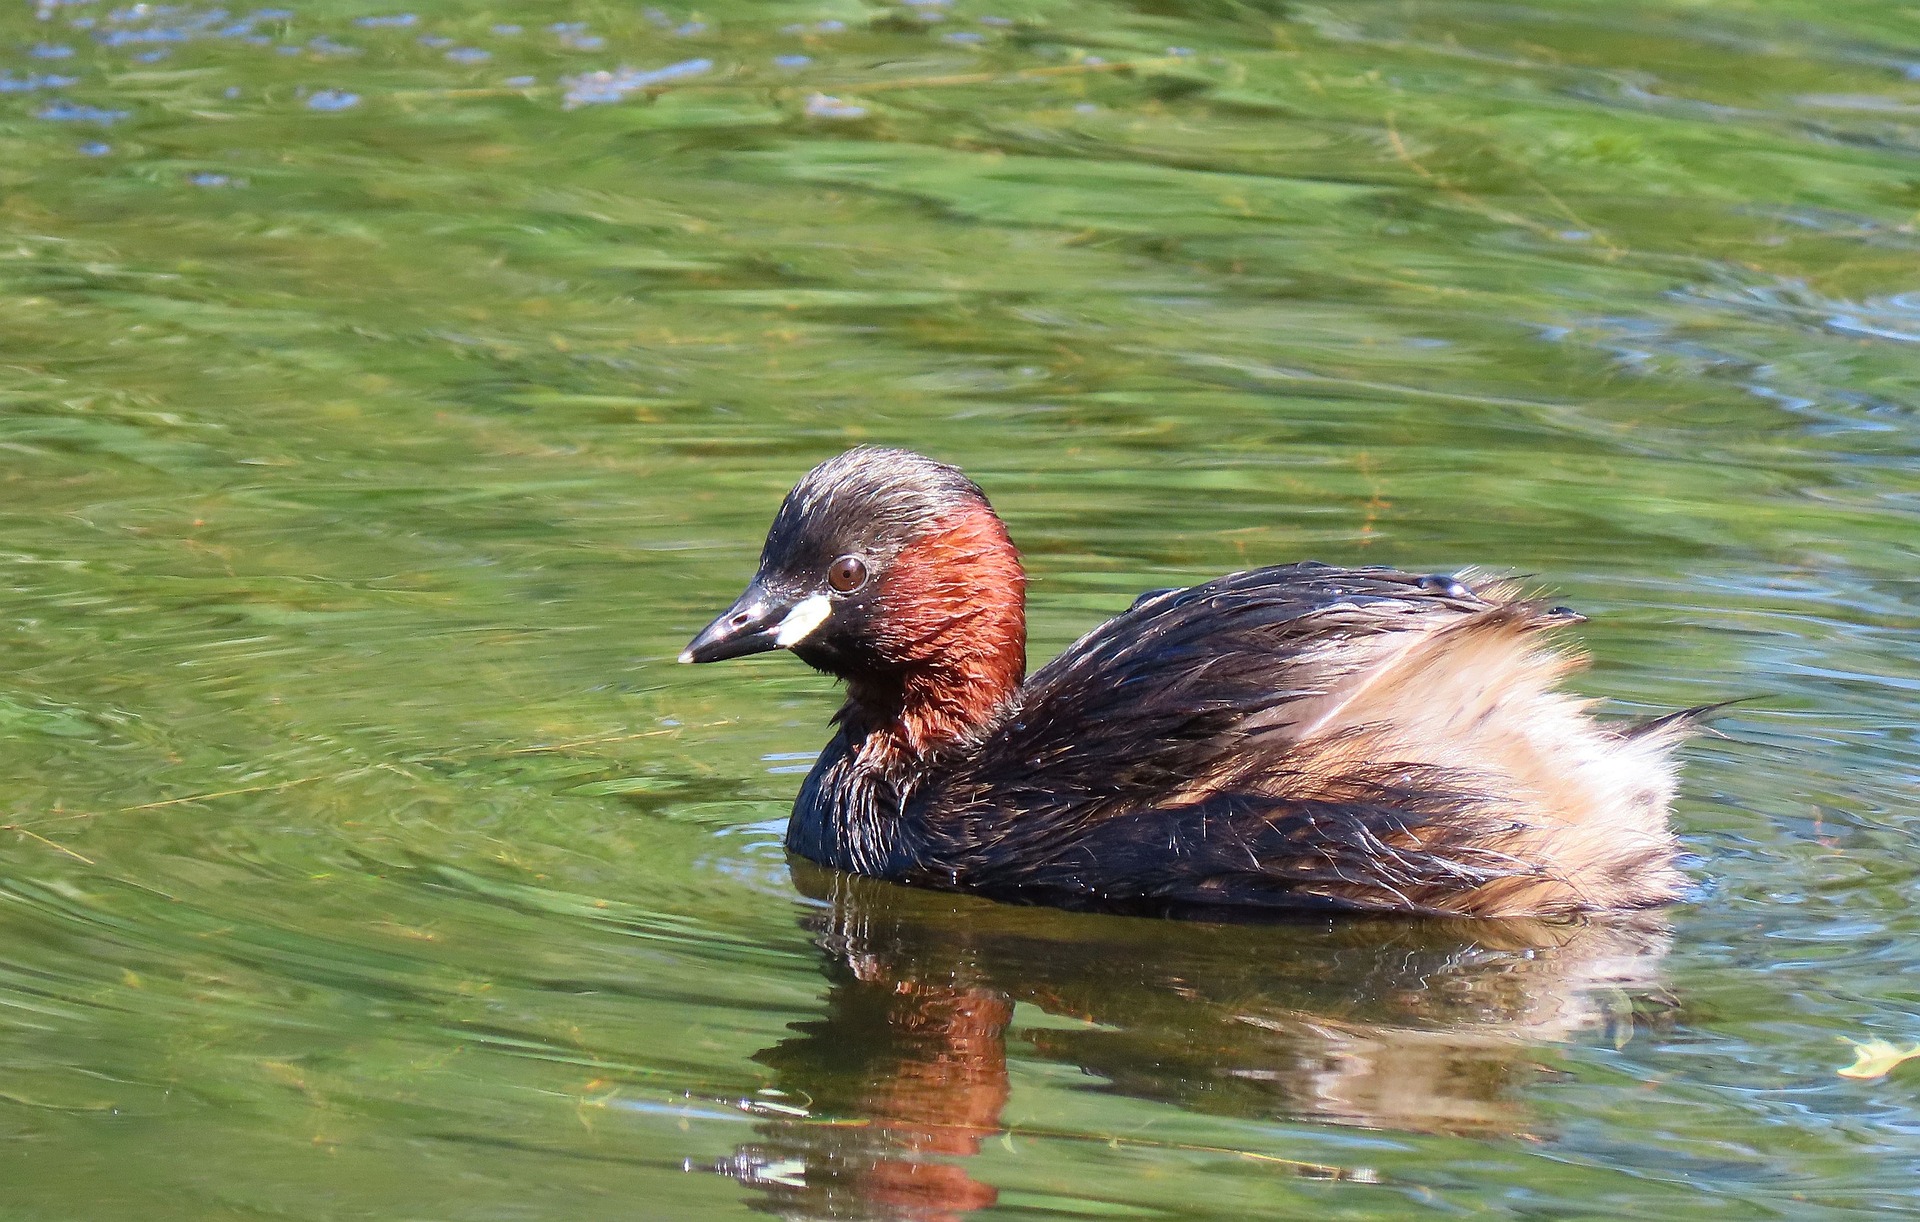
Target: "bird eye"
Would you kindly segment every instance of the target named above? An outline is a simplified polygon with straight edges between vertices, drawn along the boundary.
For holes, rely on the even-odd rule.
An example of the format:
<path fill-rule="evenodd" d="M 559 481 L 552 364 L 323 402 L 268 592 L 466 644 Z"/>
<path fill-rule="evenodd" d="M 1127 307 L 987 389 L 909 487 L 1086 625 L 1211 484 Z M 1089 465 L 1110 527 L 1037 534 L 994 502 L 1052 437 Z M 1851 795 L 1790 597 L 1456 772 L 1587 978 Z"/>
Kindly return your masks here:
<path fill-rule="evenodd" d="M 868 572 L 865 562 L 859 556 L 847 555 L 833 561 L 828 570 L 828 582 L 834 590 L 843 593 L 851 593 L 861 588 L 867 582 Z"/>

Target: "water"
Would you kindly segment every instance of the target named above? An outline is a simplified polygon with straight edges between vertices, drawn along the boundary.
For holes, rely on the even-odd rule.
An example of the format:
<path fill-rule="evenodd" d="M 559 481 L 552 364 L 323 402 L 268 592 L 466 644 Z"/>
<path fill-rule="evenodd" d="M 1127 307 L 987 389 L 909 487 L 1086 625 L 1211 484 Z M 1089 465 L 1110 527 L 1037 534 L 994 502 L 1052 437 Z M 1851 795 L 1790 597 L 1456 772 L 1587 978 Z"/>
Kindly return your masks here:
<path fill-rule="evenodd" d="M 1920 1210 L 1920 1063 L 1853 1081 L 1849 1041 L 1920 1041 L 1915 592 L 1920 442 L 1920 26 L 1887 4 L 1466 4 L 722 3 L 656 11 L 587 3 L 254 10 L 13 0 L 0 15 L 0 632 L 0 760 L 0 1211 L 13 1218 L 927 1217 L 1823 1217 Z M 671 657 L 746 578 L 778 495 L 819 457 L 867 440 L 909 444 L 966 466 L 1005 514 L 1033 572 L 1034 654 L 1043 658 L 1142 590 L 1291 558 L 1527 572 L 1591 616 L 1589 689 L 1629 712 L 1755 694 L 1688 751 L 1682 826 L 1701 893 L 1658 919 L 1575 928 L 1377 924 L 1243 929 L 1067 915 L 859 885 L 786 863 L 777 844 L 786 806 L 836 704 L 832 687 L 787 658 L 683 669 Z"/>

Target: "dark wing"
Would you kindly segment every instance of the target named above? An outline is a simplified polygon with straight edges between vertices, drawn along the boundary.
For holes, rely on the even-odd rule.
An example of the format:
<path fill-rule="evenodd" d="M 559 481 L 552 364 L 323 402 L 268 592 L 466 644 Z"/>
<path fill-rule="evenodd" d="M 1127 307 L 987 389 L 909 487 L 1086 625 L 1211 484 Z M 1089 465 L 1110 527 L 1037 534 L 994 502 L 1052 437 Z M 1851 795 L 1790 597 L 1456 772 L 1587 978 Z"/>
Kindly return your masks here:
<path fill-rule="evenodd" d="M 1160 914 L 1210 908 L 1377 911 L 1431 916 L 1462 911 L 1448 899 L 1498 884 L 1512 885 L 1538 876 L 1540 868 L 1489 846 L 1508 825 L 1501 811 L 1462 791 L 1445 788 L 1450 778 L 1437 773 L 1429 785 L 1413 786 L 1403 771 L 1370 795 L 1334 801 L 1241 792 L 1216 793 L 1195 803 L 1076 822 L 1074 833 L 1037 838 L 1017 826 L 1001 825 L 1009 853 L 968 878 L 976 890 L 1009 900 Z"/>
<path fill-rule="evenodd" d="M 1291 724 L 1309 719 L 1315 704 L 1351 682 L 1369 664 L 1368 642 L 1394 633 L 1423 631 L 1495 607 L 1454 579 L 1421 577 L 1388 569 L 1348 569 L 1305 563 L 1230 574 L 1198 586 L 1153 595 L 1089 633 L 1033 675 L 1022 690 L 1018 711 L 986 745 L 972 774 L 988 779 L 978 796 L 1020 808 L 1064 795 L 1112 809 L 1155 804 L 1231 767 L 1252 733 L 1269 738 L 1269 752 L 1284 745 Z"/>
<path fill-rule="evenodd" d="M 924 797 L 925 824 L 948 873 L 986 891 L 1043 894 L 1052 903 L 1097 877 L 1104 899 L 1157 898 L 1195 903 L 1413 908 L 1429 888 L 1458 891 L 1527 868 L 1473 847 L 1499 812 L 1480 809 L 1471 790 L 1432 766 L 1346 764 L 1337 774 L 1289 782 L 1287 768 L 1312 766 L 1288 753 L 1399 646 L 1471 618 L 1513 614 L 1545 625 L 1572 616 L 1476 592 L 1455 579 L 1307 563 L 1232 574 L 1199 586 L 1150 595 L 1073 645 L 1029 680 L 1017 709 L 952 781 Z"/>

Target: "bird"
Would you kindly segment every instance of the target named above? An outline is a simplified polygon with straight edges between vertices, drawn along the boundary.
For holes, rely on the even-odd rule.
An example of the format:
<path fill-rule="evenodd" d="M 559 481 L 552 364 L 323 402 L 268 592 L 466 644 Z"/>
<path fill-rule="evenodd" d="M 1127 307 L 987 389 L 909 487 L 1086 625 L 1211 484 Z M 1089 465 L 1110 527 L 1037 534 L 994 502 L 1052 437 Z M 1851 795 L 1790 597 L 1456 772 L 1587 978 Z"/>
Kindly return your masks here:
<path fill-rule="evenodd" d="M 845 701 L 795 800 L 784 843 L 790 852 L 851 874 L 1029 904 L 1163 916 L 1395 913 L 1427 917 L 1558 917 L 1671 904 L 1689 888 L 1668 816 L 1676 785 L 1675 750 L 1711 705 L 1640 720 L 1601 720 L 1561 682 L 1584 661 L 1558 633 L 1585 617 L 1529 596 L 1512 579 L 1300 562 L 1235 572 L 1189 587 L 1150 591 L 1027 676 L 1024 569 L 1008 530 L 978 485 L 958 468 L 903 449 L 858 446 L 814 466 L 779 505 L 747 589 L 687 645 L 680 662 L 707 663 L 781 649 L 845 684 Z"/>

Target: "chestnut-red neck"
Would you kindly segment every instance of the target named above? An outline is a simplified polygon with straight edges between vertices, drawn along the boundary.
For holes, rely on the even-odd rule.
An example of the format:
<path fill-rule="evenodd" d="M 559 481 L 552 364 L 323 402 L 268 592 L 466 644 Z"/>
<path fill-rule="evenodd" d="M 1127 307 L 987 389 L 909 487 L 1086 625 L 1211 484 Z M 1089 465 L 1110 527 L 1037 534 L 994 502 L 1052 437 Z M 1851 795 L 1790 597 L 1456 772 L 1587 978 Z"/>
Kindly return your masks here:
<path fill-rule="evenodd" d="M 876 744 L 884 753 L 911 760 L 986 727 L 1023 681 L 1025 665 L 1024 572 L 1003 524 L 982 502 L 958 510 L 937 521 L 902 550 L 880 587 L 875 646 L 887 665 L 884 671 L 849 682 L 849 701 L 881 740 Z"/>

